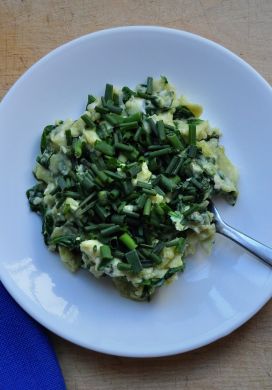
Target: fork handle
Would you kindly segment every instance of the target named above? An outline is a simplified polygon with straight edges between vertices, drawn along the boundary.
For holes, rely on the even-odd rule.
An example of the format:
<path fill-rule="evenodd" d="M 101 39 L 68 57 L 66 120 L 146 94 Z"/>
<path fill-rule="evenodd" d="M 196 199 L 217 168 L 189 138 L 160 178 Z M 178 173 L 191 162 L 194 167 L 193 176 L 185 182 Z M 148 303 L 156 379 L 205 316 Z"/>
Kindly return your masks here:
<path fill-rule="evenodd" d="M 272 266 L 272 248 L 269 247 L 259 242 L 239 231 L 230 226 L 224 222 L 220 222 L 222 223 L 216 224 L 216 228 L 217 232 L 229 238 L 247 250 L 251 253 L 256 256 L 267 264 Z"/>

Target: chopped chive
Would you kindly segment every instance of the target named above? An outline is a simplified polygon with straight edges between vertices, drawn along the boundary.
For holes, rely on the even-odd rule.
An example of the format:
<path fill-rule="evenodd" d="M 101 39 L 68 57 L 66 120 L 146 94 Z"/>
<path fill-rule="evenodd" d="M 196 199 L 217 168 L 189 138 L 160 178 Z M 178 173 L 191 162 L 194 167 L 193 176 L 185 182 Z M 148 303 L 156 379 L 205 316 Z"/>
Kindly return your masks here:
<path fill-rule="evenodd" d="M 142 120 L 142 113 L 140 112 L 136 112 L 136 113 L 131 115 L 127 117 L 122 117 L 123 124 L 124 123 L 138 122 Z"/>
<path fill-rule="evenodd" d="M 127 260 L 130 265 L 131 265 L 132 269 L 131 269 L 133 273 L 137 274 L 138 273 L 142 270 L 142 266 L 137 252 L 135 249 L 125 254 Z"/>
<path fill-rule="evenodd" d="M 171 131 L 175 131 L 175 127 L 171 125 L 167 124 L 165 124 L 165 128 L 171 130 Z"/>
<path fill-rule="evenodd" d="M 94 193 L 91 194 L 87 197 L 80 203 L 78 208 L 77 211 L 90 201 L 94 199 L 93 198 L 97 195 Z"/>
<path fill-rule="evenodd" d="M 203 189 L 203 187 L 202 183 L 198 180 L 196 178 L 192 177 L 190 181 L 192 182 L 195 187 L 201 190 Z"/>
<path fill-rule="evenodd" d="M 101 114 L 105 114 L 110 112 L 109 111 L 107 108 L 100 106 L 95 106 L 95 111 Z"/>
<path fill-rule="evenodd" d="M 189 143 L 190 145 L 194 145 L 195 147 L 196 143 L 196 125 L 194 123 L 190 123 L 189 126 Z"/>
<path fill-rule="evenodd" d="M 112 200 L 114 200 L 118 198 L 120 194 L 120 191 L 116 189 L 114 189 L 110 191 L 109 196 Z"/>
<path fill-rule="evenodd" d="M 180 237 L 176 238 L 172 240 L 165 243 L 166 248 L 167 247 L 170 247 L 178 245 L 180 238 L 178 238 Z"/>
<path fill-rule="evenodd" d="M 172 150 L 169 146 L 168 148 L 165 148 L 158 150 L 150 152 L 148 152 L 148 157 L 157 157 L 165 155 L 170 154 Z"/>
<path fill-rule="evenodd" d="M 133 186 L 131 182 L 129 181 L 124 181 L 122 184 L 125 194 L 128 195 L 132 193 L 133 191 Z"/>
<path fill-rule="evenodd" d="M 194 145 L 190 145 L 188 149 L 188 156 L 191 158 L 195 158 L 197 153 L 197 147 Z"/>
<path fill-rule="evenodd" d="M 178 162 L 176 166 L 173 170 L 172 173 L 173 175 L 177 175 L 179 172 L 183 164 L 184 160 L 184 158 L 180 157 Z"/>
<path fill-rule="evenodd" d="M 123 110 L 122 108 L 109 103 L 108 101 L 105 106 L 110 112 L 118 114 L 121 114 Z"/>
<path fill-rule="evenodd" d="M 166 145 L 156 144 L 154 145 L 152 145 L 148 146 L 148 150 L 152 151 L 157 150 L 163 149 L 165 148 L 169 148 L 169 145 L 164 144 Z"/>
<path fill-rule="evenodd" d="M 181 141 L 178 137 L 177 134 L 173 133 L 171 133 L 167 135 L 167 138 L 168 140 L 172 145 L 175 149 L 182 150 L 184 149 L 184 147 Z"/>
<path fill-rule="evenodd" d="M 156 192 L 158 194 L 162 196 L 165 196 L 165 192 L 158 186 L 155 186 L 154 189 Z"/>
<path fill-rule="evenodd" d="M 131 264 L 123 263 L 124 262 L 119 262 L 117 265 L 118 270 L 123 271 L 131 271 L 132 269 L 132 268 Z"/>
<path fill-rule="evenodd" d="M 106 245 L 102 245 L 100 248 L 100 257 L 104 260 L 111 260 L 113 258 L 111 252 L 110 246 Z"/>
<path fill-rule="evenodd" d="M 149 118 L 148 121 L 151 131 L 153 132 L 155 136 L 158 136 L 158 133 L 156 125 L 153 119 L 151 118 Z"/>
<path fill-rule="evenodd" d="M 148 189 L 144 188 L 143 187 L 142 192 L 146 194 L 155 196 L 157 193 L 154 189 Z"/>
<path fill-rule="evenodd" d="M 199 205 L 195 204 L 196 205 L 192 205 L 190 208 L 183 212 L 183 215 L 186 217 L 190 215 L 194 212 L 199 210 Z"/>
<path fill-rule="evenodd" d="M 161 175 L 160 181 L 162 186 L 168 191 L 171 192 L 176 186 L 176 184 L 170 179 L 163 175 Z"/>
<path fill-rule="evenodd" d="M 141 248 L 141 252 L 144 256 L 145 257 L 148 259 L 152 260 L 152 263 L 160 264 L 162 261 L 161 257 L 159 256 L 155 253 L 143 248 Z"/>
<path fill-rule="evenodd" d="M 142 127 L 139 127 L 136 132 L 133 138 L 136 142 L 138 142 L 140 138 L 143 131 Z"/>
<path fill-rule="evenodd" d="M 122 173 L 118 172 L 114 172 L 107 170 L 103 171 L 111 178 L 115 180 L 122 180 L 124 179 L 124 175 Z"/>
<path fill-rule="evenodd" d="M 137 176 L 138 173 L 141 172 L 141 166 L 139 164 L 135 163 L 130 167 L 129 167 L 127 172 L 129 173 L 131 177 L 133 177 Z"/>
<path fill-rule="evenodd" d="M 95 126 L 94 122 L 91 119 L 88 114 L 85 114 L 81 116 L 81 118 L 85 123 L 88 126 L 86 127 L 94 128 Z"/>
<path fill-rule="evenodd" d="M 74 154 L 76 158 L 80 158 L 82 154 L 83 148 L 85 144 L 85 141 L 80 140 L 82 139 L 77 139 L 73 142 L 73 146 Z"/>
<path fill-rule="evenodd" d="M 106 183 L 108 180 L 108 176 L 93 163 L 91 164 L 91 168 L 93 171 L 98 177 L 101 181 L 102 183 Z"/>
<path fill-rule="evenodd" d="M 104 97 L 106 102 L 109 100 L 113 100 L 113 85 L 107 83 L 106 85 Z"/>
<path fill-rule="evenodd" d="M 147 196 L 146 194 L 142 194 L 137 200 L 137 206 L 141 209 L 143 209 L 146 201 L 147 200 Z"/>
<path fill-rule="evenodd" d="M 91 232 L 98 230 L 98 229 L 97 225 L 91 224 L 87 226 L 86 225 L 84 229 L 86 230 L 84 231 Z"/>
<path fill-rule="evenodd" d="M 146 182 L 138 181 L 137 182 L 136 186 L 142 188 L 148 189 L 152 189 L 152 184 Z"/>
<path fill-rule="evenodd" d="M 90 104 L 91 104 L 96 101 L 96 98 L 92 95 L 88 95 L 88 98 L 86 108 L 87 110 L 87 106 Z"/>
<path fill-rule="evenodd" d="M 127 144 L 117 142 L 116 144 L 115 142 L 115 148 L 120 150 L 125 151 L 131 152 L 134 151 L 134 147 L 130 145 L 125 145 Z"/>
<path fill-rule="evenodd" d="M 108 204 L 109 200 L 108 199 L 108 192 L 104 190 L 103 191 L 99 191 L 98 194 L 98 200 L 99 202 L 102 206 Z"/>
<path fill-rule="evenodd" d="M 111 221 L 116 224 L 120 225 L 124 224 L 126 216 L 125 215 L 113 214 L 111 217 Z"/>
<path fill-rule="evenodd" d="M 110 211 L 107 210 L 103 207 L 98 204 L 96 204 L 94 208 L 94 210 L 97 215 L 101 220 L 105 221 L 108 216 L 110 215 Z"/>
<path fill-rule="evenodd" d="M 154 210 L 156 213 L 157 214 L 161 217 L 163 217 L 165 213 L 163 208 L 158 204 L 155 204 L 154 206 Z"/>
<path fill-rule="evenodd" d="M 110 113 L 106 114 L 104 118 L 112 125 L 115 126 L 123 122 L 122 121 L 122 120 L 120 116 L 114 113 Z"/>
<path fill-rule="evenodd" d="M 129 130 L 134 129 L 138 127 L 138 122 L 136 121 L 132 121 L 134 122 L 121 123 L 119 124 L 119 128 L 122 130 Z"/>
<path fill-rule="evenodd" d="M 177 156 L 173 156 L 173 157 L 170 162 L 165 172 L 165 173 L 169 175 L 172 174 L 173 171 L 177 165 L 179 161 L 179 157 Z"/>
<path fill-rule="evenodd" d="M 165 130 L 164 122 L 161 120 L 157 122 L 157 130 L 160 141 L 165 141 L 166 137 Z"/>
<path fill-rule="evenodd" d="M 159 241 L 155 246 L 153 250 L 153 253 L 157 253 L 156 254 L 160 253 L 165 246 L 165 243 L 161 241 Z"/>
<path fill-rule="evenodd" d="M 113 156 L 114 154 L 114 148 L 109 144 L 103 141 L 96 141 L 94 146 L 96 150 L 100 151 L 101 153 L 109 156 Z"/>
<path fill-rule="evenodd" d="M 119 239 L 127 248 L 131 249 L 135 249 L 137 246 L 136 242 L 134 240 L 128 233 L 126 233 L 122 234 L 119 238 Z"/>
<path fill-rule="evenodd" d="M 115 226 L 111 226 L 101 230 L 101 232 L 100 232 L 102 236 L 111 236 L 118 232 L 120 232 L 121 228 L 119 225 L 113 225 Z"/>
<path fill-rule="evenodd" d="M 152 203 L 150 198 L 148 198 L 145 203 L 143 213 L 143 215 L 148 216 L 150 215 L 151 211 L 151 205 Z"/>
<path fill-rule="evenodd" d="M 140 214 L 136 213 L 137 212 L 124 210 L 122 212 L 128 216 L 132 218 L 139 218 L 140 216 Z"/>
<path fill-rule="evenodd" d="M 153 93 L 153 79 L 152 77 L 148 77 L 147 80 L 147 84 L 146 93 L 150 95 Z"/>
<path fill-rule="evenodd" d="M 71 130 L 72 129 L 67 129 L 65 132 L 66 139 L 67 145 L 67 146 L 71 146 L 73 141 Z"/>

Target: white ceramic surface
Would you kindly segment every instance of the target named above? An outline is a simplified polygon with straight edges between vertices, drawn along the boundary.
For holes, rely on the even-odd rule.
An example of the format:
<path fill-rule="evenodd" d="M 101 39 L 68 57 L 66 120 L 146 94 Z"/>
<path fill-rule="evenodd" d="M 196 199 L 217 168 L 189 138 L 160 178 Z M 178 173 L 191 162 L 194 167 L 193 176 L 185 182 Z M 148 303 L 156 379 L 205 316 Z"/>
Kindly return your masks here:
<path fill-rule="evenodd" d="M 28 313 L 53 332 L 75 343 L 94 350 L 125 356 L 160 356 L 187 351 L 207 344 L 231 332 L 251 317 L 272 297 L 272 270 L 231 242 L 218 236 L 212 254 L 208 257 L 201 253 L 187 260 L 187 268 L 177 282 L 160 290 L 151 303 L 138 303 L 122 298 L 109 281 L 95 279 L 84 271 L 72 275 L 63 267 L 57 256 L 49 253 L 43 242 L 40 217 L 29 211 L 25 190 L 35 182 L 31 173 L 37 151 L 42 128 L 56 119 L 75 118 L 83 111 L 88 93 L 102 95 L 106 81 L 121 86 L 126 84 L 133 87 L 148 76 L 166 75 L 179 91 L 193 101 L 201 103 L 205 109 L 203 116 L 222 129 L 224 136 L 222 140 L 232 161 L 240 168 L 240 197 L 235 208 L 221 202 L 220 207 L 225 220 L 234 226 L 268 245 L 272 245 L 271 230 L 272 213 L 271 198 L 272 134 L 268 119 L 271 115 L 272 95 L 270 86 L 248 65 L 229 51 L 210 41 L 185 32 L 157 27 L 125 27 L 98 32 L 79 38 L 53 51 L 29 69 L 14 85 L 0 104 L 0 126 L 1 138 L 0 171 L 1 182 L 0 201 L 1 214 L 0 229 L 0 279 L 14 298 Z"/>

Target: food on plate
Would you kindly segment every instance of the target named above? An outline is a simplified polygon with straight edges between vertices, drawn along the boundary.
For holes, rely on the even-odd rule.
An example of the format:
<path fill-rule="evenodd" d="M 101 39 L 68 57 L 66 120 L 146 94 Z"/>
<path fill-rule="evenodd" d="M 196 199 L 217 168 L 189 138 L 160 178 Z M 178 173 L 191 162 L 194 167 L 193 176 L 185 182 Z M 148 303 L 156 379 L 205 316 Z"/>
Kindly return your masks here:
<path fill-rule="evenodd" d="M 76 120 L 59 121 L 44 128 L 34 173 L 37 183 L 26 192 L 31 209 L 41 215 L 44 240 L 49 249 L 58 252 L 63 262 L 72 272 L 82 267 L 91 272 L 96 277 L 109 276 L 123 295 L 136 300 L 149 300 L 157 288 L 172 281 L 184 268 L 184 258 L 195 251 L 199 243 L 207 250 L 211 248 L 215 232 L 212 214 L 209 210 L 209 200 L 215 195 L 222 195 L 233 205 L 237 197 L 237 171 L 225 154 L 224 149 L 219 143 L 220 133 L 219 129 L 212 127 L 208 121 L 200 118 L 202 111 L 201 106 L 190 102 L 183 96 L 178 96 L 174 88 L 164 76 L 156 80 L 149 76 L 147 82 L 132 89 L 126 86 L 119 89 L 107 83 L 104 95 L 100 98 L 89 95 L 85 112 Z"/>

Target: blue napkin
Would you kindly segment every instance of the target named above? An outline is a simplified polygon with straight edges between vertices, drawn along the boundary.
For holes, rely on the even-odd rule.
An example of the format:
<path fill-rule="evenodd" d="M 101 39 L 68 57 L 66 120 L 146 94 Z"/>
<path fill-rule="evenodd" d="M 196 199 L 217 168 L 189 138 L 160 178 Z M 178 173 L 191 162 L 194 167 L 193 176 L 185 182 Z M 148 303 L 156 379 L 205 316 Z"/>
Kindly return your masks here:
<path fill-rule="evenodd" d="M 42 327 L 30 317 L 21 309 L 7 292 L 0 281 L 0 390 L 65 390 L 65 386 L 63 378 L 56 356 Z"/>

